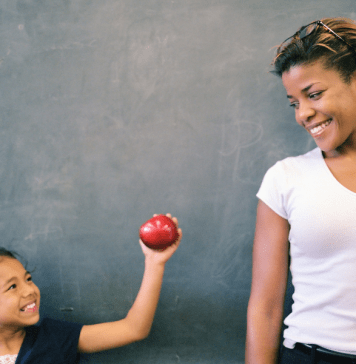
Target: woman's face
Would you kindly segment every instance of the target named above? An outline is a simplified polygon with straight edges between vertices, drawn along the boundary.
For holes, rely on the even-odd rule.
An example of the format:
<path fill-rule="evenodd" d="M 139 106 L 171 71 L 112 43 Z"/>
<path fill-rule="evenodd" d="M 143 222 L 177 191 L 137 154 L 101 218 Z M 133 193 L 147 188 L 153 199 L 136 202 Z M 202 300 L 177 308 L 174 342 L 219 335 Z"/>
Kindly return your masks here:
<path fill-rule="evenodd" d="M 0 331 L 11 329 L 15 330 L 27 326 L 33 325 L 38 322 L 39 318 L 40 292 L 37 286 L 32 281 L 30 273 L 26 271 L 22 264 L 16 259 L 5 257 L 0 257 Z"/>
<path fill-rule="evenodd" d="M 335 70 L 328 70 L 324 69 L 320 61 L 310 65 L 302 65 L 293 67 L 282 75 L 282 81 L 287 93 L 287 97 L 290 101 L 291 105 L 295 110 L 295 115 L 297 123 L 306 129 L 313 138 L 320 149 L 324 151 L 327 157 L 334 156 L 336 152 L 342 152 L 351 147 L 356 151 L 356 82 L 354 76 L 349 84 L 345 83 Z"/>

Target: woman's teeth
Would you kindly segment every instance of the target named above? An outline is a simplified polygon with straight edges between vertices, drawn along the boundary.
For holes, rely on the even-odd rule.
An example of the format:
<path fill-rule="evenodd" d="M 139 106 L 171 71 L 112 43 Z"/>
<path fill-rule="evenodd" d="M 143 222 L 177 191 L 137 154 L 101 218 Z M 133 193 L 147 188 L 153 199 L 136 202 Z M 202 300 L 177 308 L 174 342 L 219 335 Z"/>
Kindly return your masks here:
<path fill-rule="evenodd" d="M 311 129 L 310 132 L 313 135 L 320 134 L 331 122 L 331 120 L 329 120 Z"/>

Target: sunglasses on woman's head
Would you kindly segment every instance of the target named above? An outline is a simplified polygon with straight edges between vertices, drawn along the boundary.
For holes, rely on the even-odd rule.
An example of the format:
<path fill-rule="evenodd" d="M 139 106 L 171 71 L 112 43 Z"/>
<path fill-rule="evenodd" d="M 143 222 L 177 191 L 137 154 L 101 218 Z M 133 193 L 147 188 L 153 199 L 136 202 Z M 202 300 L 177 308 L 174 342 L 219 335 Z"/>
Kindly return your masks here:
<path fill-rule="evenodd" d="M 288 38 L 282 43 L 278 49 L 277 53 L 279 53 L 289 45 L 294 38 L 298 36 L 300 40 L 301 39 L 302 39 L 313 33 L 318 27 L 319 26 L 323 26 L 326 30 L 332 34 L 338 39 L 348 46 L 354 53 L 356 56 L 356 49 L 330 28 L 320 20 L 318 20 L 310 23 L 304 26 L 299 30 L 292 36 Z"/>

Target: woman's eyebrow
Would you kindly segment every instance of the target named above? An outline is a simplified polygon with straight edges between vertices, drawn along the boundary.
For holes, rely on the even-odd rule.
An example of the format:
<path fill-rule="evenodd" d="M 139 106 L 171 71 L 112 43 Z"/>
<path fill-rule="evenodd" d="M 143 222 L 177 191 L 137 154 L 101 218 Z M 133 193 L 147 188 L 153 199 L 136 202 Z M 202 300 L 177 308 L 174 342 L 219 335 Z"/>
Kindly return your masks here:
<path fill-rule="evenodd" d="M 306 93 L 312 86 L 319 83 L 320 82 L 315 82 L 307 86 L 301 90 L 303 92 L 301 93 Z M 288 100 L 289 99 L 293 98 L 293 96 L 289 95 L 287 95 Z"/>

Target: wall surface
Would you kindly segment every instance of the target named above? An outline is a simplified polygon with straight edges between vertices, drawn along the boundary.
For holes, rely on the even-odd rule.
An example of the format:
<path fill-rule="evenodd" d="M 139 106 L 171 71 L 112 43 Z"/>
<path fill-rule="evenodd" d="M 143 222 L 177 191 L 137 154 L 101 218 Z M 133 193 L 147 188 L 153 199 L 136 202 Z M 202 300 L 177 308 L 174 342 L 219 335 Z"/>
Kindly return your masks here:
<path fill-rule="evenodd" d="M 356 19 L 354 0 L 96 0 L 2 0 L 0 7 L 0 220 L 1 245 L 17 251 L 27 258 L 30 267 L 36 267 L 33 278 L 42 291 L 42 315 L 90 324 L 124 317 L 134 300 L 143 274 L 143 257 L 138 242 L 138 227 L 155 213 L 171 213 L 178 218 L 185 235 L 180 248 L 167 266 L 161 298 L 151 335 L 144 341 L 127 347 L 87 357 L 87 363 L 184 364 L 243 363 L 247 309 L 251 277 L 251 256 L 257 200 L 255 196 L 266 170 L 281 158 L 306 152 L 314 147 L 313 142 L 296 124 L 280 80 L 268 72 L 274 53 L 273 47 L 294 33 L 302 25 L 325 16 L 346 16 Z"/>

